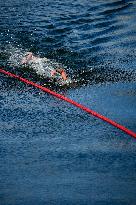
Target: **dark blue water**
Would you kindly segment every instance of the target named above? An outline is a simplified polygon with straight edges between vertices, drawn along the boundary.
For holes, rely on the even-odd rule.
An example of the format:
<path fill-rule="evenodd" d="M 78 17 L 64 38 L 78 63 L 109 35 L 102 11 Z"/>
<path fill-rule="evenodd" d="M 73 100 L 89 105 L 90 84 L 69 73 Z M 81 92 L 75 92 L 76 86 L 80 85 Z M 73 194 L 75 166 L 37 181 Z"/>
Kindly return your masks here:
<path fill-rule="evenodd" d="M 96 205 L 136 205 L 136 141 L 122 132 L 66 103 L 54 98 L 43 92 L 0 74 L 0 205 Z M 100 0 L 96 1 L 81 0 L 73 1 L 59 0 L 53 1 L 25 0 L 0 1 L 0 65 L 5 69 L 29 78 L 41 84 L 41 79 L 32 71 L 26 73 L 19 68 L 18 61 L 26 50 L 42 57 L 45 56 L 62 64 L 66 67 L 67 72 L 70 76 L 79 80 L 79 86 L 65 90 L 59 89 L 59 92 L 120 123 L 136 132 L 136 10 L 136 1 L 128 0 Z"/>

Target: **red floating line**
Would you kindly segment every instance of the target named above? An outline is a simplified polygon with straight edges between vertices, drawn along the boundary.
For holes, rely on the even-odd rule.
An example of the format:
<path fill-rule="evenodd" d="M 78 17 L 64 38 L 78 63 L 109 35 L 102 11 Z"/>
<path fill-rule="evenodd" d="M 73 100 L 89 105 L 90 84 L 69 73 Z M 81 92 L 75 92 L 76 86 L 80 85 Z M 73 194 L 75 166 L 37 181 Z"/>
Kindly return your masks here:
<path fill-rule="evenodd" d="M 127 134 L 135 138 L 136 138 L 136 133 L 132 131 L 120 124 L 100 114 L 90 109 L 83 105 L 76 102 L 75 101 L 53 91 L 52 91 L 49 89 L 38 84 L 26 79 L 12 73 L 4 70 L 0 68 L 0 73 L 2 73 L 9 76 L 19 80 L 20 81 L 21 81 L 29 85 L 31 85 L 42 90 L 43 91 L 52 95 L 73 105 L 90 114 L 91 115 L 92 115 L 104 121 L 121 130 Z"/>

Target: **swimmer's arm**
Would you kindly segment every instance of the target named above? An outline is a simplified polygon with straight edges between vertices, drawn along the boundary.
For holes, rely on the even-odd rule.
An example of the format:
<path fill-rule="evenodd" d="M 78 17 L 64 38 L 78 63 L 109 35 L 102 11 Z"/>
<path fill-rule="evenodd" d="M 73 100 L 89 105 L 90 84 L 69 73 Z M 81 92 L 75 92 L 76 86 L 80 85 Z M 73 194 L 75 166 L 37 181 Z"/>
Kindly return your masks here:
<path fill-rule="evenodd" d="M 53 76 L 57 73 L 60 73 L 62 77 L 63 80 L 67 80 L 67 75 L 64 69 L 60 68 L 52 71 L 51 72 L 51 76 Z"/>
<path fill-rule="evenodd" d="M 63 69 L 61 72 L 61 77 L 62 75 L 63 80 L 67 80 L 67 75 L 65 71 Z"/>

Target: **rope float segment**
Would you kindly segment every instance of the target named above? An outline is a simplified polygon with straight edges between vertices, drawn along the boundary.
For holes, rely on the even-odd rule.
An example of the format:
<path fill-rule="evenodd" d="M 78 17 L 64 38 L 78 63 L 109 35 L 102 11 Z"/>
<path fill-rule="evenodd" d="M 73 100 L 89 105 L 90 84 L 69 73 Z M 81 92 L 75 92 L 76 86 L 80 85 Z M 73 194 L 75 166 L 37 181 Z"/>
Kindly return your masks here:
<path fill-rule="evenodd" d="M 92 115 L 104 121 L 121 130 L 125 133 L 131 136 L 132 137 L 136 138 L 136 133 L 132 131 L 120 124 L 100 114 L 92 110 L 81 104 L 80 104 L 73 100 L 69 98 L 55 92 L 50 90 L 51 89 L 49 89 L 38 84 L 26 79 L 12 73 L 8 71 L 6 71 L 0 68 L 0 73 L 4 74 L 19 80 L 20 81 L 21 81 L 29 85 L 31 85 L 42 90 L 43 91 L 48 93 L 54 96 L 59 99 L 63 100 L 73 105 L 90 114 L 91 115 Z"/>

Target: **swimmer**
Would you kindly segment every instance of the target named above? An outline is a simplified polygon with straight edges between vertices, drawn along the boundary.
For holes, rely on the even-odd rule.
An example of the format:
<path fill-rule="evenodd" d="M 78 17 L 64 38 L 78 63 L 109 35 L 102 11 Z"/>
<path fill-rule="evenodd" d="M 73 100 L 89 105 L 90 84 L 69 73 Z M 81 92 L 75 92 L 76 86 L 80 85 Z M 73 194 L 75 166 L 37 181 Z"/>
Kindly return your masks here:
<path fill-rule="evenodd" d="M 27 65 L 32 67 L 36 72 L 36 73 L 45 77 L 47 77 L 60 80 L 67 81 L 68 78 L 66 73 L 64 69 L 59 67 L 59 65 L 55 64 L 52 63 L 51 60 L 50 60 L 46 58 L 41 58 L 34 55 L 33 54 L 32 52 L 27 52 L 21 61 L 22 66 L 23 65 Z"/>

